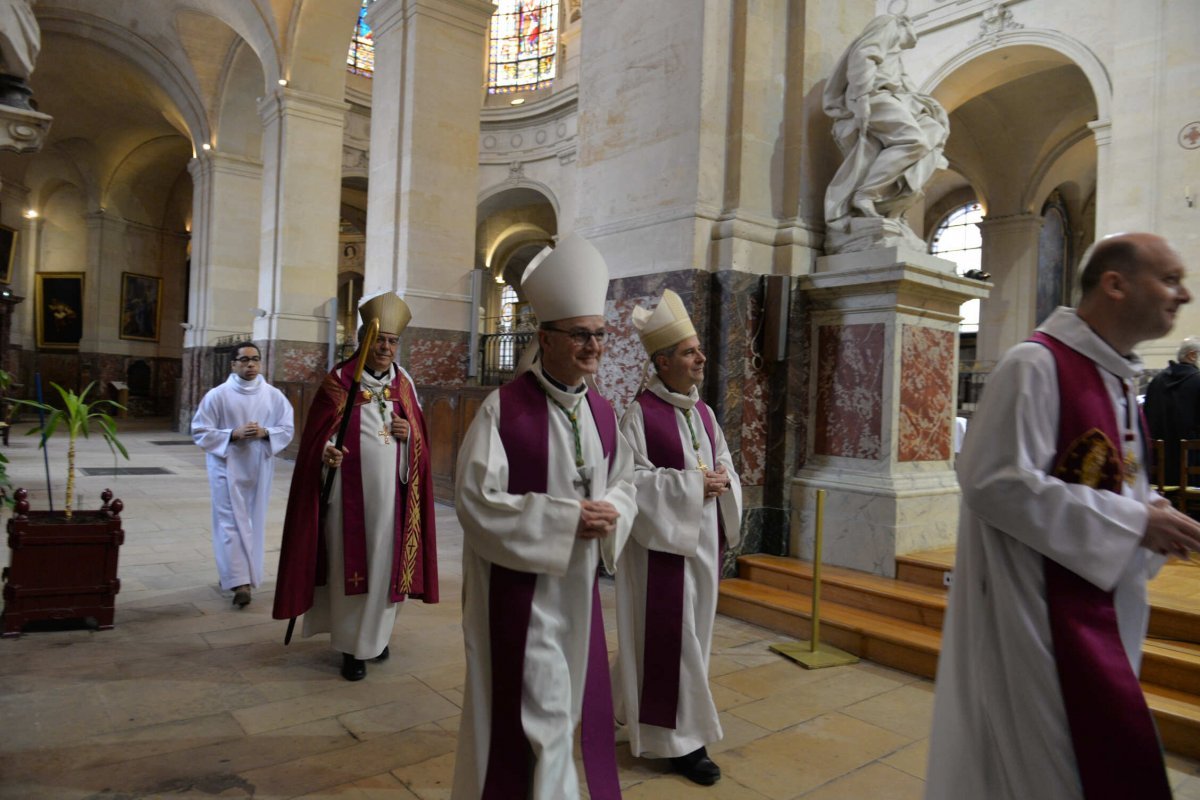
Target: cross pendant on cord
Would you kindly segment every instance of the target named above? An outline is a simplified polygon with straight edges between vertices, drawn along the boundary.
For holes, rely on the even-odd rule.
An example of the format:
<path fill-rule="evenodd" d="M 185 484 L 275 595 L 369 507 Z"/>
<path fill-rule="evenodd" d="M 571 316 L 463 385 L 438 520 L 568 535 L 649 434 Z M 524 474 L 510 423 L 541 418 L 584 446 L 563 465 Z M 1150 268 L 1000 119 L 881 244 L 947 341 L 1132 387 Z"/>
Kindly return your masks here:
<path fill-rule="evenodd" d="M 389 431 L 385 428 L 381 428 L 377 433 L 378 436 L 380 436 L 384 445 L 388 445 L 391 444 L 391 440 Z"/>
<path fill-rule="evenodd" d="M 573 487 L 586 497 L 590 494 L 592 479 L 591 468 L 582 466 L 578 468 L 577 476 L 572 482 Z"/>

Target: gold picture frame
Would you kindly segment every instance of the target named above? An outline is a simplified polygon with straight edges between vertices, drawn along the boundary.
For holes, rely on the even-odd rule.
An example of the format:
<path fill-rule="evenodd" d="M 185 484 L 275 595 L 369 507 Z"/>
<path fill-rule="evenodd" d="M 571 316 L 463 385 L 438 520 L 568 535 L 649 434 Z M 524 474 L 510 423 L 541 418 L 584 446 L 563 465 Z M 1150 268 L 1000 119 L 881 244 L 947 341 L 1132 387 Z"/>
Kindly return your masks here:
<path fill-rule="evenodd" d="M 84 272 L 39 272 L 35 275 L 36 311 L 35 317 L 37 347 L 43 349 L 78 350 L 83 328 Z"/>
<path fill-rule="evenodd" d="M 158 342 L 160 337 L 162 281 L 159 277 L 127 272 L 122 272 L 120 310 L 118 323 L 119 338 L 131 340 Z"/>
<path fill-rule="evenodd" d="M 17 250 L 18 230 L 0 224 L 0 283 L 7 284 L 11 283 L 14 262 Z"/>

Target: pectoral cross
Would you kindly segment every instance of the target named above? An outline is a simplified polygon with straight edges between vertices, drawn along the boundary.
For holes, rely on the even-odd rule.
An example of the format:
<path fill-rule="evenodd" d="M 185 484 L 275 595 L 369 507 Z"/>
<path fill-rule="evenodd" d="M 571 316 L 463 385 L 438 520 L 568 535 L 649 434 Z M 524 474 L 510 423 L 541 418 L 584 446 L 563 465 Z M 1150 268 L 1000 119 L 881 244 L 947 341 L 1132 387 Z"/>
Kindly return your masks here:
<path fill-rule="evenodd" d="M 572 484 L 585 498 L 590 495 L 592 480 L 592 467 L 578 467 L 577 477 L 573 480 Z"/>
<path fill-rule="evenodd" d="M 388 445 L 392 443 L 391 442 L 390 433 L 386 427 L 382 427 L 377 433 L 378 436 L 380 436 L 384 445 Z"/>

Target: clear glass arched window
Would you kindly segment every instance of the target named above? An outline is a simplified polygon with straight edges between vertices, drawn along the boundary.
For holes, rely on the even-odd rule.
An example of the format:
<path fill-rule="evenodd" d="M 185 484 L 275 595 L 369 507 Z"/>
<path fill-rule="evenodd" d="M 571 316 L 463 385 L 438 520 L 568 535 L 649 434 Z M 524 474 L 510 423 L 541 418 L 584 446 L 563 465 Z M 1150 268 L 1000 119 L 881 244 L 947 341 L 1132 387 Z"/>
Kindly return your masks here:
<path fill-rule="evenodd" d="M 369 0 L 363 0 L 352 37 L 347 57 L 347 68 L 349 72 L 367 77 L 373 77 L 375 53 L 372 32 L 366 21 L 366 14 Z"/>
<path fill-rule="evenodd" d="M 971 270 L 981 270 L 981 234 L 979 224 L 984 217 L 980 203 L 968 203 L 950 212 L 938 226 L 930 243 L 930 253 L 954 262 L 957 274 L 962 275 Z M 959 309 L 963 319 L 960 325 L 960 331 L 966 333 L 977 332 L 979 327 L 980 299 L 966 301 Z"/>
<path fill-rule="evenodd" d="M 559 0 L 493 0 L 497 8 L 492 17 L 489 40 L 488 93 L 495 94 L 534 90 L 549 87 L 554 79 L 556 67 Z"/>

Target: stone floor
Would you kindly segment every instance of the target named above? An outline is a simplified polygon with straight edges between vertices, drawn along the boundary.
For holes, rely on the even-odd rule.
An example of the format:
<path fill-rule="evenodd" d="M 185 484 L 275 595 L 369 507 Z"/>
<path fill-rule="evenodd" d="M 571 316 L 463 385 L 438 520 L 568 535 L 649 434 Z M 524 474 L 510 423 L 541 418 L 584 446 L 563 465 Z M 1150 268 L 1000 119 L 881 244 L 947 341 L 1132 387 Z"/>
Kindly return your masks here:
<path fill-rule="evenodd" d="M 267 581 L 248 608 L 237 612 L 217 586 L 209 539 L 209 498 L 202 453 L 158 422 L 129 421 L 120 428 L 134 465 L 164 467 L 170 476 L 80 477 L 78 507 L 98 507 L 100 490 L 109 486 L 126 504 L 116 628 L 105 632 L 74 630 L 33 633 L 0 642 L 0 798 L 333 798 L 361 800 L 448 798 L 464 671 L 458 603 L 462 536 L 451 508 L 437 508 L 443 604 L 404 609 L 393 636 L 390 662 L 370 665 L 367 680 L 350 684 L 338 677 L 339 660 L 322 638 L 282 645 L 284 625 L 269 618 L 282 515 L 292 464 L 278 461 L 268 528 Z M 698 788 L 617 746 L 626 799 L 654 798 L 872 800 L 921 798 L 932 697 L 931 682 L 869 663 L 810 672 L 768 651 L 768 645 L 788 638 L 721 616 L 716 625 L 711 677 L 726 739 L 711 749 L 725 775 L 714 788 Z M 43 460 L 35 439 L 13 435 L 8 473 L 45 507 Z M 1200 800 L 1200 764 L 1169 758 L 1177 798 Z M 114 462 L 101 441 L 93 438 L 80 447 L 80 467 L 103 467 Z M 611 646 L 615 645 L 611 583 L 602 589 Z M 51 474 L 63 472 L 65 444 L 51 442 Z"/>

